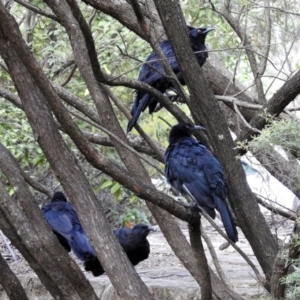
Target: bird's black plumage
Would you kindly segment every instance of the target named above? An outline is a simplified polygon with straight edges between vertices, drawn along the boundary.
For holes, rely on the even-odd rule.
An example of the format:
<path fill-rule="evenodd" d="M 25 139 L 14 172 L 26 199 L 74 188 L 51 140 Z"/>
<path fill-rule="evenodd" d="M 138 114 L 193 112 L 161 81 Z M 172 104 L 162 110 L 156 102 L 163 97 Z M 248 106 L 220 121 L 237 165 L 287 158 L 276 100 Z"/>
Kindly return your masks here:
<path fill-rule="evenodd" d="M 158 59 L 154 51 L 152 51 L 140 71 L 138 80 L 147 83 L 162 93 L 165 93 L 167 89 L 173 88 L 171 81 L 164 76 L 165 72 L 163 66 Z M 128 123 L 127 132 L 131 131 L 135 125 L 141 113 L 148 107 L 150 115 L 154 111 L 157 105 L 157 100 L 145 92 L 137 89 L 135 99 L 131 111 L 132 118 Z M 195 28 L 191 26 L 187 26 L 188 33 L 192 49 L 195 52 L 204 51 L 199 53 L 194 53 L 200 66 L 204 64 L 208 56 L 206 51 L 205 40 L 207 33 L 214 29 L 212 28 Z M 172 48 L 168 40 L 166 40 L 160 43 L 161 49 L 178 79 L 181 84 L 185 85 L 185 82 L 180 70 L 179 66 Z"/>
<path fill-rule="evenodd" d="M 123 228 L 114 230 L 113 232 L 115 236 L 123 248 L 133 266 L 137 265 L 140 262 L 148 258 L 150 251 L 150 246 L 147 237 L 148 233 L 154 229 L 148 225 L 142 224 L 138 224 L 131 228 Z M 100 276 L 105 272 L 98 260 L 97 261 L 90 260 L 84 263 L 86 271 L 92 271 L 94 276 Z"/>
<path fill-rule="evenodd" d="M 228 237 L 234 242 L 238 241 L 238 235 L 237 230 L 226 202 L 226 188 L 222 170 L 218 161 L 204 144 L 196 140 L 191 136 L 193 131 L 197 129 L 203 129 L 202 127 L 186 123 L 181 123 L 172 127 L 169 137 L 169 145 L 164 156 L 165 164 L 165 174 L 168 182 L 174 190 L 184 195 L 191 196 L 201 209 L 203 209 L 211 218 L 215 219 L 215 209 L 219 212 L 226 232 Z"/>
<path fill-rule="evenodd" d="M 42 211 L 45 218 L 50 227 L 57 237 L 60 243 L 68 252 L 72 249 L 76 256 L 81 260 L 85 262 L 92 261 L 98 261 L 96 254 L 94 250 L 90 244 L 86 235 L 83 229 L 76 213 L 72 205 L 67 202 L 65 195 L 61 192 L 55 192 L 52 199 L 50 204 L 45 205 L 42 207 Z"/>

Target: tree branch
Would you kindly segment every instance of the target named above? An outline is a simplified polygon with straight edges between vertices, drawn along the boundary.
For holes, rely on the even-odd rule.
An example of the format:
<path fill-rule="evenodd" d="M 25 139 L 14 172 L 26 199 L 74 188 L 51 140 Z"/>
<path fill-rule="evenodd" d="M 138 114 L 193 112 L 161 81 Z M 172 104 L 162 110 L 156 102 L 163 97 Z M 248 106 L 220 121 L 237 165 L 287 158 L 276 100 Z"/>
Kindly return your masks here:
<path fill-rule="evenodd" d="M 194 253 L 198 258 L 200 270 L 201 270 L 201 279 L 202 279 L 200 283 L 201 291 L 201 298 L 204 299 L 211 300 L 212 298 L 212 288 L 211 283 L 210 274 L 207 261 L 205 254 L 204 248 L 201 240 L 200 219 L 198 220 L 200 221 L 193 223 L 189 223 L 188 226 L 191 246 Z M 195 210 L 198 211 L 198 209 Z"/>
<path fill-rule="evenodd" d="M 0 277 L 0 283 L 6 292 L 9 299 L 14 300 L 28 300 L 28 298 L 19 280 L 16 275 L 12 272 L 2 255 L 0 254 L 0 270 L 1 268 Z"/>
<path fill-rule="evenodd" d="M 228 2 L 226 1 L 225 1 L 221 9 L 221 11 L 216 11 L 219 13 L 224 17 L 229 24 L 237 34 L 242 42 L 243 46 L 245 46 L 245 51 L 248 58 L 256 85 L 258 96 L 260 103 L 266 103 L 266 99 L 264 93 L 261 77 L 262 74 L 260 73 L 259 72 L 256 59 L 253 52 L 248 50 L 248 47 L 251 51 L 251 44 L 249 41 L 249 39 L 246 34 L 245 30 L 242 29 L 240 25 L 237 21 L 232 15 L 229 10 L 229 6 L 225 4 Z"/>
<path fill-rule="evenodd" d="M 282 86 L 262 108 L 257 114 L 250 122 L 250 126 L 255 128 L 261 131 L 267 123 L 265 116 L 267 114 L 274 116 L 276 116 L 280 114 L 288 104 L 294 100 L 300 92 L 300 70 L 299 70 Z M 252 130 L 246 129 L 241 133 L 236 141 L 236 144 L 240 143 L 244 141 L 248 141 L 252 139 L 255 135 Z M 242 155 L 246 153 L 246 149 L 240 149 L 239 152 Z"/>
<path fill-rule="evenodd" d="M 184 72 L 184 78 L 190 92 L 190 101 L 187 103 L 192 113 L 196 123 L 203 124 L 206 129 L 215 153 L 220 162 L 224 172 L 226 181 L 229 187 L 228 191 L 230 203 L 237 218 L 239 226 L 241 227 L 266 275 L 268 281 L 272 273 L 273 262 L 276 254 L 277 248 L 271 232 L 247 183 L 245 175 L 240 163 L 236 161 L 236 154 L 234 150 L 234 144 L 231 137 L 225 120 L 210 88 L 203 75 L 202 70 L 196 62 L 196 59 L 193 54 L 187 37 L 181 25 L 185 22 L 178 2 L 170 0 L 155 0 L 156 5 L 163 23 L 165 30 L 174 52 L 180 67 Z M 265 255 L 266 251 L 266 247 L 268 247 L 268 256 Z M 257 235 L 261 235 L 260 239 Z"/>
<path fill-rule="evenodd" d="M 57 22 L 59 22 L 58 18 L 53 14 L 52 14 L 49 12 L 43 10 L 25 1 L 21 0 L 13 0 L 16 2 L 33 12 L 46 17 L 51 19 Z"/>
<path fill-rule="evenodd" d="M 45 256 L 48 256 L 48 260 L 52 261 L 51 268 L 49 266 L 49 271 L 51 272 L 53 277 L 57 276 L 57 267 L 65 273 L 65 275 L 60 275 L 66 278 L 59 284 L 61 289 L 62 289 L 63 284 L 71 285 L 76 292 L 81 297 L 86 297 L 97 300 L 97 297 L 91 285 L 87 284 L 84 290 L 78 287 L 78 282 L 82 282 L 86 281 L 85 275 L 81 271 L 77 264 L 70 258 L 63 248 L 58 246 L 58 242 L 55 236 L 51 232 L 51 230 L 42 216 L 40 209 L 36 203 L 34 203 L 32 195 L 26 185 L 22 175 L 22 172 L 11 153 L 0 143 L 0 166 L 2 171 L 8 180 L 13 189 L 19 205 L 26 216 L 26 218 L 30 221 L 32 228 L 32 235 L 37 234 L 41 242 L 43 248 L 39 249 L 39 252 L 43 252 Z M 15 217 L 14 213 L 11 217 Z M 55 243 L 52 242 L 55 238 Z M 62 262 L 62 255 L 64 259 Z"/>
<path fill-rule="evenodd" d="M 9 68 L 22 100 L 27 115 L 39 143 L 56 175 L 60 179 L 65 191 L 75 208 L 84 227 L 90 236 L 92 243 L 103 266 L 121 297 L 125 299 L 153 299 L 133 268 L 121 247 L 114 237 L 102 212 L 101 204 L 97 200 L 86 178 L 77 164 L 74 164 L 74 159 L 63 141 L 53 120 L 49 107 L 50 106 L 57 118 L 69 133 L 76 136 L 75 144 L 80 144 L 79 148 L 94 152 L 97 156 L 96 151 L 83 144 L 88 142 L 80 132 L 69 115 L 37 62 L 20 35 L 17 25 L 0 4 L 0 38 L 0 51 Z M 115 275 L 115 271 L 122 275 L 122 282 Z M 101 234 L 97 231 L 90 228 L 101 227 Z M 110 245 L 110 251 L 105 251 L 105 245 Z M 10 34 L 3 37 L 4 31 Z M 113 266 L 110 261 L 117 261 Z M 22 63 L 18 58 L 22 56 Z M 10 49 L 13 45 L 14 51 Z M 66 2 L 59 2 L 60 5 Z M 55 5 L 59 4 L 55 0 Z M 10 46 L 6 45 L 8 41 Z"/>

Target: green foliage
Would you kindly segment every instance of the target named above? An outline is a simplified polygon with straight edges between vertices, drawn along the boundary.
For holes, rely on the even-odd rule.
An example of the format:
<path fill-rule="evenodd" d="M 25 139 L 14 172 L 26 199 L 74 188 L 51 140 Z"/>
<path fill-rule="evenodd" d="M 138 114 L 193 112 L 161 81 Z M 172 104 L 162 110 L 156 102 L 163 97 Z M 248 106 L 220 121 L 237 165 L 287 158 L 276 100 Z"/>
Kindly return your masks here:
<path fill-rule="evenodd" d="M 113 180 L 103 177 L 102 179 L 102 183 L 101 185 L 94 188 L 95 191 L 106 189 L 109 189 L 111 195 L 113 195 L 116 202 L 117 203 L 118 203 L 122 200 L 126 199 L 130 205 L 134 205 L 139 204 L 140 201 L 138 197 L 130 191 L 124 188 L 117 182 Z"/>
<path fill-rule="evenodd" d="M 134 194 L 130 191 L 124 188 L 117 182 L 108 178 L 102 177 L 101 180 L 102 183 L 99 185 L 95 185 L 94 190 L 96 192 L 99 190 L 104 190 L 108 191 L 112 195 L 115 202 L 115 207 L 113 215 L 113 222 L 117 222 L 116 226 L 128 227 L 129 226 L 140 223 L 149 223 L 148 218 L 149 213 L 144 201 L 139 198 Z"/>
<path fill-rule="evenodd" d="M 100 189 L 110 188 L 110 192 L 114 197 L 117 202 L 119 200 L 123 189 L 121 185 L 117 182 L 116 181 L 103 179 L 103 183 L 102 184 L 99 188 Z"/>
<path fill-rule="evenodd" d="M 100 66 L 104 73 L 114 76 L 124 75 L 130 78 L 136 79 L 142 63 L 152 50 L 149 44 L 111 17 L 98 11 L 90 23 Z M 30 32 L 32 39 L 28 42 L 33 52 L 43 68 L 47 76 L 57 83 L 63 83 L 75 65 L 70 64 L 74 59 L 68 36 L 62 26 L 52 20 L 37 14 L 29 29 L 23 20 L 28 12 L 22 5 L 15 3 L 11 8 L 12 13 L 20 25 L 20 29 L 23 34 Z M 217 30 L 208 35 L 207 42 L 209 49 L 217 50 L 216 55 L 230 71 L 236 71 L 236 78 L 247 84 L 252 83 L 251 72 L 244 49 L 234 49 L 241 45 L 240 39 L 225 19 L 217 12 L 224 3 L 219 0 L 212 2 L 217 11 L 213 10 L 210 1 L 182 0 L 181 4 L 186 18 L 191 25 L 199 27 L 213 27 Z M 0 102 L 0 137 L 5 146 L 9 148 L 24 168 L 29 167 L 34 176 L 39 168 L 47 171 L 49 167 L 41 150 L 36 142 L 24 113 L 5 101 Z M 247 32 L 254 51 L 260 52 L 265 42 L 262 33 L 265 25 L 264 18 L 264 11 L 258 6 L 247 1 L 238 1 L 229 5 L 236 18 L 239 14 L 239 23 Z M 299 137 L 297 124 L 275 123 L 264 131 L 262 136 L 257 138 L 248 146 L 253 150 L 257 147 L 273 150 L 272 145 L 279 145 L 285 152 L 294 154 L 299 151 Z M 92 171 L 85 172 L 95 191 L 105 189 L 112 193 L 116 203 L 125 202 L 128 206 L 128 210 L 124 215 L 125 219 L 132 215 L 139 220 L 144 217 L 137 217 L 137 212 L 131 210 L 133 206 L 141 207 L 143 202 L 137 196 L 123 188 L 119 183 L 103 177 L 100 182 L 91 175 Z M 167 146 L 168 123 L 174 125 L 177 120 L 163 108 L 157 113 L 150 115 L 146 113 L 142 114 L 139 123 L 145 131 L 149 135 L 162 145 Z M 84 100 L 92 109 L 96 110 L 86 85 L 77 67 L 72 78 L 65 87 L 73 94 Z M 133 99 L 133 90 L 122 86 L 110 88 L 116 96 L 129 109 Z M 98 128 L 74 116 L 75 121 L 81 130 L 94 134 L 103 134 Z M 4 70 L 0 67 L 0 85 L 10 91 L 16 93 L 10 77 Z M 110 147 L 95 146 L 100 152 L 110 159 L 121 162 L 114 149 Z M 287 20 L 283 18 L 281 13 L 273 11 L 273 19 L 282 27 L 288 25 L 294 20 L 293 16 Z M 82 2 L 78 2 L 87 21 L 91 19 L 93 9 Z M 62 135 L 75 157 L 80 157 L 80 153 L 66 134 Z M 122 127 L 126 128 L 127 120 L 118 109 L 114 107 L 118 119 Z M 42 0 L 32 0 L 30 3 L 44 10 L 51 11 Z M 292 43 L 292 33 L 288 30 L 284 30 L 284 40 L 287 47 Z M 271 48 L 271 52 L 276 58 L 282 44 L 273 42 L 276 47 Z M 156 171 L 145 164 L 150 176 L 154 178 L 160 177 Z M 285 10 L 291 10 L 295 5 L 294 0 L 286 4 Z M 180 104 L 180 108 L 189 115 L 189 111 L 186 105 Z M 66 104 L 70 112 L 76 110 Z M 275 38 L 283 38 L 278 33 Z M 300 63 L 296 59 L 295 66 Z M 258 63 L 261 58 L 257 55 Z"/>
<path fill-rule="evenodd" d="M 133 224 L 131 225 L 142 223 L 149 223 L 147 216 L 145 213 L 136 208 L 131 208 L 133 209 L 127 209 L 127 211 L 126 213 L 121 215 L 120 218 L 120 222 L 122 227 L 125 227 L 129 225 L 127 224 Z"/>
<path fill-rule="evenodd" d="M 23 167 L 38 167 L 46 163 L 44 155 L 34 138 L 31 128 L 25 117 L 24 113 L 18 109 L 14 109 L 13 106 L 7 103 L 0 107 L 0 113 L 2 117 L 0 121 L 0 133 L 1 141 L 6 148 L 10 150 L 14 157 L 20 162 Z"/>
<path fill-rule="evenodd" d="M 300 299 L 300 259 L 296 259 L 292 261 L 294 271 L 293 272 L 289 274 L 281 280 L 282 284 L 288 285 L 287 286 L 286 291 L 287 289 L 286 298 L 284 299 L 291 300 L 296 300 Z"/>
<path fill-rule="evenodd" d="M 286 121 L 282 120 L 280 121 L 275 121 L 273 122 L 263 130 L 262 134 L 254 138 L 249 144 L 250 149 L 255 151 L 263 149 L 267 149 L 269 151 L 275 151 L 273 146 L 279 146 L 287 153 L 293 154 L 294 153 L 299 153 L 300 148 L 300 123 L 296 121 Z"/>
<path fill-rule="evenodd" d="M 266 155 L 268 158 L 273 157 L 279 153 L 291 161 L 295 161 L 295 166 L 298 166 L 298 160 L 300 156 L 300 123 L 296 121 L 286 121 L 283 120 L 279 121 L 274 121 L 263 130 L 262 134 L 256 136 L 253 140 L 249 142 L 247 146 L 252 153 L 258 152 L 262 155 Z M 299 169 L 296 168 L 294 172 L 286 181 L 290 186 L 295 187 L 300 184 L 300 178 Z"/>
<path fill-rule="evenodd" d="M 282 284 L 286 284 L 287 286 L 286 291 L 287 291 L 286 295 L 286 299 L 289 300 L 296 300 L 300 299 L 300 258 L 296 259 L 294 259 L 288 262 L 291 264 L 290 269 L 294 270 L 286 276 L 281 280 Z M 296 234 L 295 234 L 292 239 L 291 243 L 293 247 L 293 249 L 299 249 L 300 245 L 300 237 Z M 299 217 L 296 222 L 299 224 Z"/>

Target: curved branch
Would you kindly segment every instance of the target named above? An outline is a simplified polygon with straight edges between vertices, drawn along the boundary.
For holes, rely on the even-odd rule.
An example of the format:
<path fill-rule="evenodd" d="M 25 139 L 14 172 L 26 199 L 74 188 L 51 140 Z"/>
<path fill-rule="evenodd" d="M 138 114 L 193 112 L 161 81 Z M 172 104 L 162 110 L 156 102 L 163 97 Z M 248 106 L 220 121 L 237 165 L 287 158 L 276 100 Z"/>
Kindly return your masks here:
<path fill-rule="evenodd" d="M 263 75 L 259 73 L 259 71 L 257 63 L 256 58 L 253 52 L 248 50 L 252 48 L 248 38 L 245 31 L 243 30 L 238 22 L 232 15 L 229 10 L 229 4 L 228 6 L 229 1 L 225 1 L 222 7 L 221 11 L 216 11 L 223 16 L 232 28 L 237 34 L 245 47 L 245 51 L 248 58 L 256 85 L 258 96 L 259 101 L 262 103 L 266 103 L 266 99 L 264 93 L 262 82 L 260 76 Z"/>
<path fill-rule="evenodd" d="M 245 88 L 237 80 L 234 85 L 231 81 L 232 75 L 224 65 L 218 60 L 217 56 L 211 53 L 208 61 L 204 64 L 203 69 L 212 89 L 213 89 L 214 93 L 220 95 L 225 94 L 233 95 L 241 92 L 240 97 L 243 101 L 252 102 L 256 102 L 253 96 L 246 92 Z M 102 0 L 82 0 L 87 4 L 111 16 L 139 36 L 149 42 L 150 42 L 145 35 L 138 24 L 134 12 L 129 4 L 124 1 Z M 147 3 L 141 8 L 146 17 L 146 21 L 149 27 L 148 21 L 150 24 L 150 35 L 154 36 L 154 40 L 161 40 L 166 38 L 162 25 L 155 8 L 151 6 L 149 9 L 151 12 L 143 8 L 151 5 L 152 1 L 144 1 Z M 151 15 L 151 23 L 149 20 L 149 15 Z M 252 113 L 251 117 L 253 117 Z"/>
<path fill-rule="evenodd" d="M 51 19 L 59 23 L 59 21 L 57 17 L 53 14 L 49 12 L 43 10 L 29 3 L 22 0 L 13 0 L 16 2 L 25 7 L 33 12 Z"/>
<path fill-rule="evenodd" d="M 264 36 L 263 40 L 264 42 L 264 46 L 262 50 L 262 58 L 260 63 L 258 67 L 258 71 L 260 75 L 263 75 L 266 69 L 267 62 L 267 58 L 269 57 L 270 46 L 271 42 L 271 25 L 272 27 L 270 10 L 271 9 L 265 8 L 269 6 L 270 1 L 268 0 L 264 0 L 264 7 L 265 5 L 264 13 L 265 25 L 264 32 Z"/>
<path fill-rule="evenodd" d="M 0 266 L 1 270 L 0 275 L 0 283 L 3 287 L 6 292 L 9 299 L 14 300 L 28 300 L 28 298 L 19 280 L 9 267 L 6 261 L 0 253 Z"/>
<path fill-rule="evenodd" d="M 227 241 L 243 258 L 249 265 L 252 269 L 256 275 L 259 280 L 259 281 L 263 282 L 264 280 L 262 276 L 254 264 L 249 258 L 242 250 L 241 248 L 240 248 L 227 237 L 227 236 L 216 223 L 205 211 L 200 212 L 223 238 L 227 240 Z"/>

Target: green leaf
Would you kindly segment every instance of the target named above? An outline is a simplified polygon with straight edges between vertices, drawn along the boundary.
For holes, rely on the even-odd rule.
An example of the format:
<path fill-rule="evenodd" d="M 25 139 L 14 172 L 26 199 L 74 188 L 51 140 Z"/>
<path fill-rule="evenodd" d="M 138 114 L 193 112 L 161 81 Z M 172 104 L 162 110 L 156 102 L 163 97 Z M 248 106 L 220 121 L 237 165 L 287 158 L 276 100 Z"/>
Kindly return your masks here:
<path fill-rule="evenodd" d="M 121 185 L 119 183 L 115 183 L 111 188 L 110 190 L 112 194 L 115 194 L 119 189 L 120 191 Z"/>
<path fill-rule="evenodd" d="M 100 187 L 100 189 L 105 189 L 107 187 L 111 186 L 113 183 L 113 181 L 109 180 L 105 181 Z"/>

